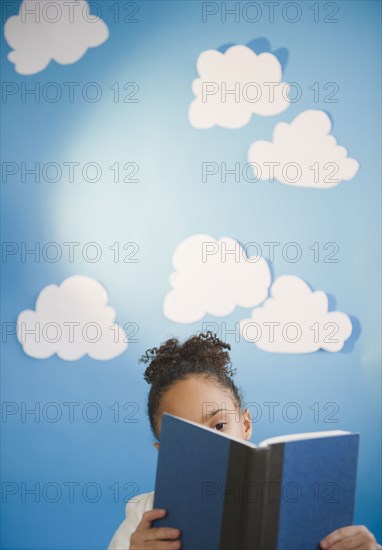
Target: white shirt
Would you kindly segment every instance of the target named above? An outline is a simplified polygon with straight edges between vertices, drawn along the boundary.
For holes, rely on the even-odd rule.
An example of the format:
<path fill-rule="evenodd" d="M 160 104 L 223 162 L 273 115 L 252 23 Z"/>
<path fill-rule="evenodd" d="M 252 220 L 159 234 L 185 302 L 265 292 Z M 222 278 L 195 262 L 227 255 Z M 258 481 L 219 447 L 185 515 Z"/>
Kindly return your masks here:
<path fill-rule="evenodd" d="M 125 512 L 126 517 L 125 518 L 115 533 L 108 547 L 108 550 L 130 550 L 130 537 L 135 531 L 142 518 L 144 512 L 153 509 L 154 491 L 151 492 L 143 493 L 136 496 L 131 499 L 126 503 Z"/>

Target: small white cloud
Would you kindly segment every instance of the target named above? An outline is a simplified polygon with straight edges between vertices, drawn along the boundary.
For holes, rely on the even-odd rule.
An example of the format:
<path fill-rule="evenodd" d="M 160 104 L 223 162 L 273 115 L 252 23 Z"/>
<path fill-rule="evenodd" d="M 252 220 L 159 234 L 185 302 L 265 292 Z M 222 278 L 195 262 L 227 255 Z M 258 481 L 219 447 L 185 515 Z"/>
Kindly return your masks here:
<path fill-rule="evenodd" d="M 253 143 L 248 152 L 248 161 L 252 163 L 255 177 L 261 180 L 278 181 L 289 185 L 325 189 L 336 186 L 343 180 L 349 180 L 353 178 L 359 169 L 359 163 L 354 159 L 347 156 L 347 150 L 343 147 L 338 145 L 334 136 L 330 135 L 332 127 L 330 119 L 325 112 L 318 110 L 306 110 L 298 115 L 290 124 L 283 122 L 278 123 L 275 127 L 272 142 L 261 140 Z"/>
<path fill-rule="evenodd" d="M 322 291 L 312 292 L 309 287 L 303 280 L 296 276 L 285 275 L 277 278 L 271 288 L 271 297 L 265 301 L 262 306 L 254 309 L 251 318 L 243 319 L 240 323 L 240 329 L 244 339 L 252 342 L 262 350 L 270 352 L 293 353 L 310 353 L 322 349 L 332 352 L 337 352 L 341 350 L 352 332 L 352 326 L 350 318 L 345 313 L 334 311 L 329 313 L 327 295 Z"/>
<path fill-rule="evenodd" d="M 128 347 L 126 334 L 118 323 L 114 323 L 115 311 L 112 307 L 107 306 L 108 295 L 104 287 L 95 279 L 85 276 L 75 275 L 64 280 L 60 286 L 52 284 L 45 287 L 38 296 L 35 310 L 25 310 L 20 313 L 17 320 L 17 336 L 26 354 L 39 359 L 49 358 L 56 353 L 62 359 L 70 361 L 76 360 L 87 354 L 94 359 L 103 360 L 111 359 L 122 353 Z"/>
<path fill-rule="evenodd" d="M 97 15 L 90 15 L 90 10 L 88 2 L 84 0 L 56 0 L 52 2 L 48 0 L 25 0 L 21 3 L 18 15 L 10 17 L 6 22 L 4 28 L 5 39 L 13 50 L 8 54 L 8 60 L 15 64 L 15 72 L 25 75 L 31 75 L 42 71 L 53 60 L 61 64 L 69 64 L 74 63 L 82 57 L 90 47 L 96 47 L 106 41 L 109 35 L 108 27 Z"/>
<path fill-rule="evenodd" d="M 271 279 L 270 271 L 267 262 L 261 257 L 257 256 L 249 257 L 250 251 L 248 246 L 248 252 L 234 239 L 226 237 L 217 240 L 209 235 L 201 234 L 196 234 L 181 242 L 175 250 L 173 257 L 173 267 L 177 270 L 170 275 L 170 282 L 173 289 L 166 296 L 164 302 L 164 315 L 171 320 L 181 323 L 191 323 L 200 320 L 207 314 L 218 316 L 225 316 L 230 314 L 236 306 L 252 307 L 260 303 L 267 297 Z"/>
<path fill-rule="evenodd" d="M 276 56 L 268 52 L 264 52 L 258 55 L 249 47 L 242 45 L 236 45 L 227 49 L 225 53 L 214 50 L 202 51 L 197 60 L 197 70 L 200 78 L 193 80 L 192 89 L 196 97 L 190 105 L 188 114 L 191 125 L 197 128 L 209 128 L 216 125 L 226 128 L 240 128 L 249 122 L 253 114 L 268 116 L 276 115 L 284 111 L 290 104 L 288 97 L 289 84 L 282 82 L 282 67 Z M 233 89 L 236 93 L 230 93 Z"/>

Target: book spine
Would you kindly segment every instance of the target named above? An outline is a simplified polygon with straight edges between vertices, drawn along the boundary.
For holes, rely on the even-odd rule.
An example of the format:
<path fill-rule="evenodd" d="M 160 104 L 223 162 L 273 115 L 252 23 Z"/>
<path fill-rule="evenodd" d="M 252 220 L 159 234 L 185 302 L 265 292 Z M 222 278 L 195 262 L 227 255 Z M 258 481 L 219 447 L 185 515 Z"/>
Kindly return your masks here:
<path fill-rule="evenodd" d="M 263 511 L 261 536 L 256 550 L 277 550 L 280 510 L 282 490 L 282 477 L 284 454 L 284 443 L 269 445 L 269 457 L 267 463 L 267 469 L 265 481 L 263 498 L 264 502 Z"/>
<path fill-rule="evenodd" d="M 246 471 L 246 464 L 249 456 L 248 447 L 240 443 L 232 441 L 230 447 L 227 473 L 224 491 L 224 503 L 219 546 L 220 550 L 241 550 L 239 545 L 240 537 L 240 526 L 243 506 L 242 493 L 242 488 L 244 484 Z"/>
<path fill-rule="evenodd" d="M 242 550 L 258 550 L 261 540 L 263 524 L 264 508 L 264 489 L 267 473 L 270 454 L 270 447 L 249 449 L 243 492 L 244 505 L 242 513 L 240 531 L 241 531 L 240 540 L 240 544 L 236 547 Z"/>

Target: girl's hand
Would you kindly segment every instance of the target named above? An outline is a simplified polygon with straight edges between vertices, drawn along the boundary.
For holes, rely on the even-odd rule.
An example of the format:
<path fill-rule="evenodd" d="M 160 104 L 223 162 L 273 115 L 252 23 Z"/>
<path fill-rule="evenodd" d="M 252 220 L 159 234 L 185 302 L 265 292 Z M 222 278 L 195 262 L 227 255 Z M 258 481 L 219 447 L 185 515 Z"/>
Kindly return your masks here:
<path fill-rule="evenodd" d="M 181 542 L 179 538 L 181 533 L 179 529 L 162 527 L 156 528 L 151 526 L 152 520 L 164 517 L 166 514 L 166 510 L 157 508 L 143 513 L 142 519 L 135 532 L 131 535 L 130 542 L 130 550 L 149 550 L 153 549 L 160 550 L 175 550 L 181 548 Z M 168 539 L 177 539 L 179 540 L 166 540 Z"/>
<path fill-rule="evenodd" d="M 373 534 L 363 525 L 358 525 L 356 526 L 349 526 L 338 529 L 334 531 L 323 539 L 321 540 L 320 545 L 322 549 L 327 550 L 373 550 L 382 549 L 382 547 L 377 542 Z"/>

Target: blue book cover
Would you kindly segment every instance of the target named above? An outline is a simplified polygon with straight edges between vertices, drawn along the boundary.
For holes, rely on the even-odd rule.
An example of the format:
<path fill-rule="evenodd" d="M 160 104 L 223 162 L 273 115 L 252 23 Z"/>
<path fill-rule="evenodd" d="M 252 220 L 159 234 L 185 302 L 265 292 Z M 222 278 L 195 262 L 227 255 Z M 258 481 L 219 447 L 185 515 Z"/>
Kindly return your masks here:
<path fill-rule="evenodd" d="M 277 476 L 279 467 L 281 482 L 280 489 L 275 497 L 278 502 L 278 516 L 277 527 L 268 543 L 264 540 L 264 549 L 271 545 L 278 550 L 319 550 L 319 541 L 337 528 L 353 524 L 353 519 L 359 439 L 359 434 L 344 433 L 337 436 L 323 436 L 279 443 L 271 445 L 271 455 L 279 456 L 280 466 L 276 466 L 269 475 Z"/>
<path fill-rule="evenodd" d="M 191 550 L 318 550 L 320 539 L 339 527 L 352 524 L 358 451 L 359 435 L 338 430 L 272 438 L 257 445 L 219 432 L 211 428 L 165 413 L 162 418 L 161 435 L 154 494 L 154 508 L 166 508 L 166 517 L 153 521 L 153 527 L 173 527 L 181 530 L 182 549 Z"/>

